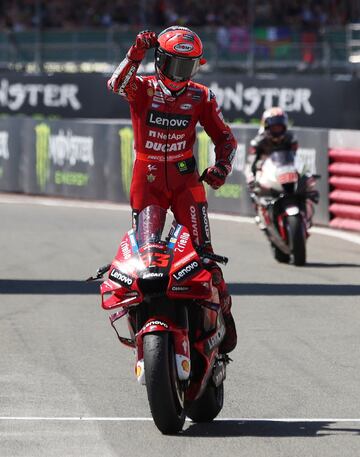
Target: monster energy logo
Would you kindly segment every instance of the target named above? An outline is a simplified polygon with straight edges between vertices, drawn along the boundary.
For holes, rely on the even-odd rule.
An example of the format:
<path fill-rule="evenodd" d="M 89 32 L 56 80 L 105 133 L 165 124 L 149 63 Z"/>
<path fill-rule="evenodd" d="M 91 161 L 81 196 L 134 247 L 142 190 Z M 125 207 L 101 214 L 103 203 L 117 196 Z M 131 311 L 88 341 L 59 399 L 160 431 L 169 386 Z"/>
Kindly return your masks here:
<path fill-rule="evenodd" d="M 122 185 L 124 191 L 127 197 L 129 197 L 133 163 L 133 132 L 131 128 L 126 127 L 119 130 L 120 142 L 121 171 Z"/>
<path fill-rule="evenodd" d="M 49 176 L 49 149 L 50 127 L 43 123 L 39 124 L 35 127 L 36 137 L 36 172 L 37 182 L 41 190 L 44 190 Z"/>
<path fill-rule="evenodd" d="M 50 177 L 50 168 L 59 167 L 61 168 L 54 170 L 54 181 L 56 185 L 77 186 L 86 186 L 89 181 L 89 174 L 72 169 L 79 164 L 91 167 L 95 166 L 94 149 L 93 145 L 94 141 L 91 136 L 84 136 L 74 135 L 71 129 L 65 131 L 60 129 L 57 135 L 51 135 L 51 129 L 47 124 L 42 123 L 35 126 L 36 138 L 36 171 L 37 183 L 43 192 Z M 66 166 L 71 167 L 71 171 L 62 169 Z"/>

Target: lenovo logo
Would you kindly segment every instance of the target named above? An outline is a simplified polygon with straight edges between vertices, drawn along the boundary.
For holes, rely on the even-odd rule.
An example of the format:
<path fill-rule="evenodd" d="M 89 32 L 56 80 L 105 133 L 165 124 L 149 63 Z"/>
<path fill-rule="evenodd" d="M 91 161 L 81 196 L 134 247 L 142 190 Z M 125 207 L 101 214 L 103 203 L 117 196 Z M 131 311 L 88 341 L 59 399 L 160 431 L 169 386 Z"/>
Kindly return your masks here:
<path fill-rule="evenodd" d="M 191 276 L 200 269 L 200 264 L 196 261 L 194 261 L 184 267 L 173 274 L 173 278 L 178 281 L 184 280 L 187 277 Z"/>
<path fill-rule="evenodd" d="M 134 279 L 129 276 L 121 272 L 115 268 L 113 268 L 109 276 L 110 279 L 115 281 L 126 287 L 130 287 L 133 283 Z"/>
<path fill-rule="evenodd" d="M 150 127 L 155 127 L 168 130 L 168 129 L 181 130 L 185 129 L 189 126 L 191 119 L 191 115 L 179 114 L 169 114 L 157 111 L 149 110 L 147 118 L 147 125 L 152 126 Z"/>

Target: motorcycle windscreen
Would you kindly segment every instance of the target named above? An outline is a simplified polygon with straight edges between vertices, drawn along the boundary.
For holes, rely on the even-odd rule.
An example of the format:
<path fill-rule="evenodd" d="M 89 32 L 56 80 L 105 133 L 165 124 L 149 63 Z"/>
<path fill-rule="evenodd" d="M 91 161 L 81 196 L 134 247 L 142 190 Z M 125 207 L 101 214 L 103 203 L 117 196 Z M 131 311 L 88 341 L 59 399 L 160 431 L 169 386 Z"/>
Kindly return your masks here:
<path fill-rule="evenodd" d="M 149 243 L 156 243 L 161 241 L 162 234 L 164 227 L 167 213 L 165 209 L 160 207 L 156 205 L 150 205 L 141 211 L 138 216 L 137 222 L 136 237 L 138 244 L 139 248 Z"/>

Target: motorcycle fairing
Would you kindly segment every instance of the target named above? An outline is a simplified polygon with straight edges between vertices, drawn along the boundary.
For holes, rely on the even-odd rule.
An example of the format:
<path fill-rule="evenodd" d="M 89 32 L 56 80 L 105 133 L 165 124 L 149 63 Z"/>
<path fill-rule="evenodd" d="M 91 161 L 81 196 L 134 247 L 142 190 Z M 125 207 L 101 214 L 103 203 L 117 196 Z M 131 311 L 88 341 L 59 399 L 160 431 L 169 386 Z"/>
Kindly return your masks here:
<path fill-rule="evenodd" d="M 273 151 L 270 156 L 265 159 L 258 176 L 257 181 L 264 190 L 269 190 L 271 189 L 280 192 L 283 190 L 283 185 L 289 184 L 297 182 L 299 176 L 295 164 L 295 157 L 293 151 L 283 150 Z"/>
<path fill-rule="evenodd" d="M 139 280 L 165 278 L 169 275 L 169 280 L 166 292 L 169 298 L 192 299 L 210 299 L 212 295 L 211 274 L 203 268 L 201 261 L 191 242 L 190 235 L 186 227 L 178 224 L 175 229 L 167 244 L 160 242 L 148 243 L 139 248 L 135 237 L 134 230 L 130 230 L 123 238 L 109 271 L 109 278 L 101 284 L 102 305 L 105 310 L 125 305 L 129 306 L 141 303 L 144 298 L 144 294 L 139 284 Z M 107 294 L 111 297 L 106 298 Z"/>
<path fill-rule="evenodd" d="M 178 224 L 177 225 L 168 243 L 168 247 L 173 251 L 173 262 L 169 274 L 170 278 L 167 293 L 170 298 L 187 298 L 208 299 L 212 296 L 211 281 L 211 275 L 208 271 L 204 269 L 199 256 L 195 250 L 191 241 L 190 234 L 185 226 Z"/>

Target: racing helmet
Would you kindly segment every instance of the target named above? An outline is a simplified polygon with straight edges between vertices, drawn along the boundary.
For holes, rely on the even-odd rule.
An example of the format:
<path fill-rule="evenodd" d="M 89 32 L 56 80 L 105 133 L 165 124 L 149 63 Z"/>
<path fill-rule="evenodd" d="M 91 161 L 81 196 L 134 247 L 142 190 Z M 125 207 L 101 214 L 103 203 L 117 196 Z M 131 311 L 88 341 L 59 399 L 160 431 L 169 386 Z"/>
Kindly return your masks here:
<path fill-rule="evenodd" d="M 185 27 L 179 26 L 171 26 L 161 32 L 158 36 L 159 45 L 155 51 L 155 67 L 158 77 L 171 92 L 177 92 L 184 88 L 188 82 L 196 73 L 201 65 L 205 64 L 206 60 L 202 57 L 203 53 L 203 46 L 199 37 L 196 33 Z"/>
<path fill-rule="evenodd" d="M 266 110 L 263 114 L 261 121 L 261 129 L 269 136 L 273 139 L 277 140 L 282 138 L 286 132 L 288 127 L 288 118 L 286 113 L 279 107 L 272 107 Z"/>

